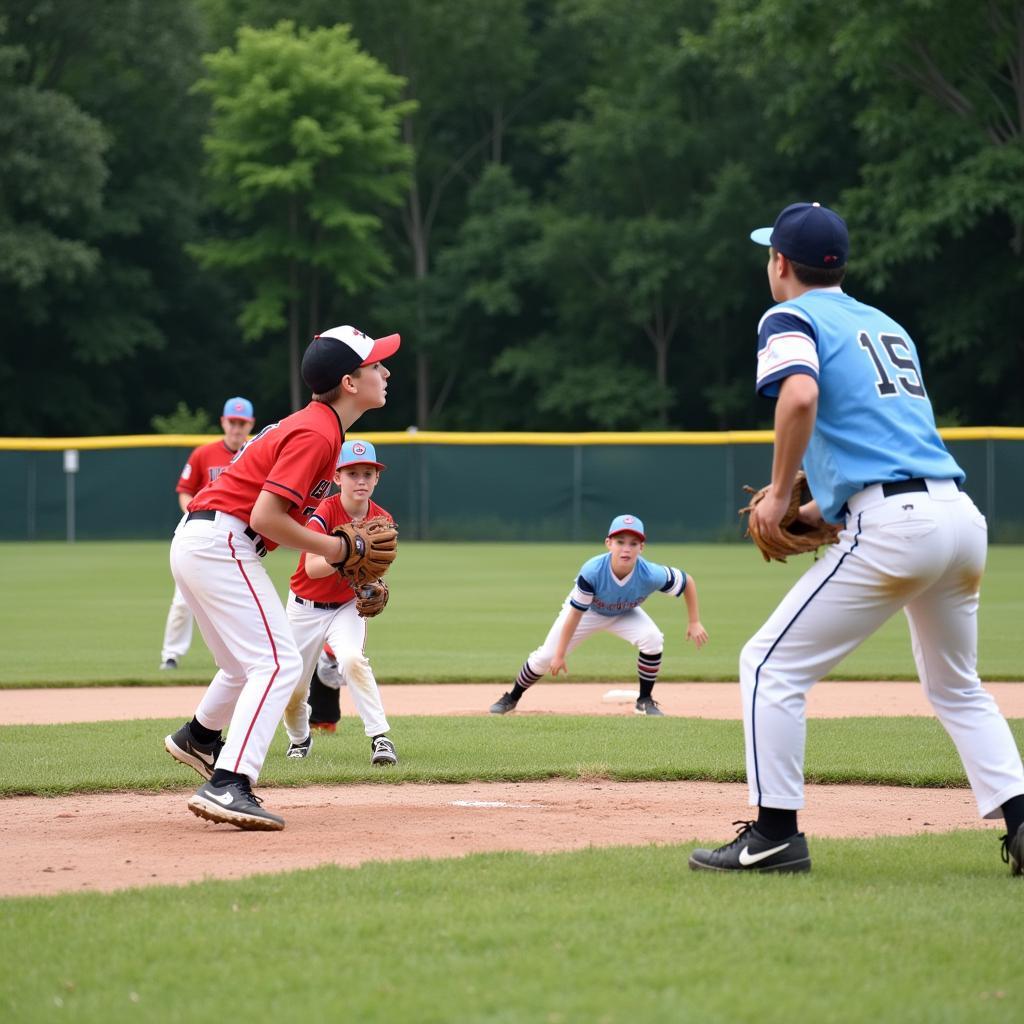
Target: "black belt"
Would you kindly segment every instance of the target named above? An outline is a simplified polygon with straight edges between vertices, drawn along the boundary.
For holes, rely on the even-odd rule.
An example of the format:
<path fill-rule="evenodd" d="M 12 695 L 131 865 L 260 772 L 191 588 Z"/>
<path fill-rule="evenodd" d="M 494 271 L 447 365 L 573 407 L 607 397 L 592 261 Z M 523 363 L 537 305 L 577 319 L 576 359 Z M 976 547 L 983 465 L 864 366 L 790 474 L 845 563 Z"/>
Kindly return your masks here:
<path fill-rule="evenodd" d="M 268 552 L 262 536 L 251 528 L 247 526 L 244 531 L 245 536 L 254 542 L 256 552 L 261 559 Z M 215 510 L 198 510 L 187 514 L 186 521 L 200 520 L 209 521 L 214 521 L 218 512 Z"/>
<path fill-rule="evenodd" d="M 928 492 L 926 480 L 922 478 L 912 478 L 910 479 L 885 483 L 881 484 L 884 497 L 890 497 L 899 494 L 917 492 Z M 962 492 L 963 488 L 960 481 L 955 481 L 957 489 Z"/>
<path fill-rule="evenodd" d="M 304 599 L 297 596 L 293 595 L 295 602 L 300 605 L 312 607 L 319 610 L 336 610 L 342 607 L 345 602 L 340 602 L 336 603 L 312 601 L 308 599 Z"/>

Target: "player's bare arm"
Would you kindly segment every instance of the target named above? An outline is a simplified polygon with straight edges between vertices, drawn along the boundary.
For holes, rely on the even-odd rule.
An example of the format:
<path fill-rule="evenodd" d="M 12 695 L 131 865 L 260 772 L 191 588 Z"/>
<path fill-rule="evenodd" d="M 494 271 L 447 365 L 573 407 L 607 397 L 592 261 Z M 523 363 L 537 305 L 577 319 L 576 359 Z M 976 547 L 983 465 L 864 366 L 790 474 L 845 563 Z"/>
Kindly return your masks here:
<path fill-rule="evenodd" d="M 561 672 L 568 674 L 568 670 L 565 660 L 566 652 L 570 642 L 582 618 L 583 612 L 575 608 L 570 608 L 562 628 L 556 649 L 552 659 L 549 671 L 552 676 L 556 676 Z"/>
<path fill-rule="evenodd" d="M 757 516 L 762 534 L 778 542 L 782 541 L 778 525 L 788 507 L 794 479 L 800 466 L 814 427 L 817 412 L 818 386 L 814 378 L 806 374 L 798 373 L 785 378 L 782 382 L 775 412 L 775 435 L 771 490 L 750 515 Z"/>
<path fill-rule="evenodd" d="M 708 635 L 700 620 L 700 613 L 696 583 L 691 575 L 688 575 L 683 595 L 687 607 L 688 621 L 686 633 L 687 639 L 694 642 L 698 650 L 708 641 Z"/>
<path fill-rule="evenodd" d="M 344 559 L 348 553 L 348 545 L 344 538 L 325 534 L 304 527 L 291 518 L 288 511 L 291 506 L 287 500 L 272 492 L 263 489 L 255 501 L 250 518 L 250 526 L 263 537 L 280 545 L 307 552 L 336 562 Z"/>
<path fill-rule="evenodd" d="M 188 505 L 195 496 L 192 494 L 180 492 L 177 495 L 180 511 L 184 514 L 187 510 Z"/>

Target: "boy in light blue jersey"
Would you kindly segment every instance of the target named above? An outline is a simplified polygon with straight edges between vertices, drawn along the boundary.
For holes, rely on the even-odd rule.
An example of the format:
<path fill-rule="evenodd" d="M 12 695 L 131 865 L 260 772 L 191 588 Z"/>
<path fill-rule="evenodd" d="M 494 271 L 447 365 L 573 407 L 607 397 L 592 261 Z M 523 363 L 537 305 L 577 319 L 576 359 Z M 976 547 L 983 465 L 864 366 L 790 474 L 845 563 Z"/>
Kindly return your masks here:
<path fill-rule="evenodd" d="M 770 492 L 750 515 L 768 541 L 780 542 L 779 523 L 788 506 L 795 475 L 802 462 L 814 498 L 798 511 L 803 523 L 843 523 L 838 541 L 799 579 L 741 653 L 740 666 L 750 804 L 758 807 L 757 820 L 743 823 L 736 839 L 717 849 L 692 851 L 690 868 L 723 872 L 807 872 L 811 865 L 806 838 L 797 829 L 797 812 L 802 807 L 806 693 L 847 655 L 902 608 L 908 619 L 916 667 L 925 694 L 957 747 L 982 818 L 1005 818 L 1002 854 L 1015 876 L 1024 873 L 1024 768 L 1009 726 L 977 675 L 977 612 L 987 544 L 987 522 L 963 489 L 964 474 L 939 437 L 913 341 L 905 329 L 880 310 L 853 299 L 842 290 L 849 245 L 846 225 L 836 213 L 815 203 L 797 203 L 782 210 L 772 228 L 757 229 L 750 238 L 769 247 L 768 276 L 774 304 L 758 323 L 757 391 L 776 400 L 774 454 Z"/>
<path fill-rule="evenodd" d="M 629 514 L 617 516 L 611 523 L 605 543 L 608 553 L 590 558 L 582 568 L 543 644 L 526 659 L 511 691 L 502 695 L 490 709 L 491 714 L 505 714 L 515 710 L 522 695 L 548 671 L 554 676 L 567 671 L 565 656 L 587 637 L 601 631 L 613 632 L 638 648 L 639 695 L 634 708 L 637 715 L 659 716 L 663 714 L 652 695 L 663 653 L 664 635 L 640 605 L 655 591 L 684 597 L 688 614 L 687 637 L 700 649 L 709 637 L 700 620 L 695 579 L 676 568 L 652 563 L 641 557 L 646 542 L 643 521 Z"/>

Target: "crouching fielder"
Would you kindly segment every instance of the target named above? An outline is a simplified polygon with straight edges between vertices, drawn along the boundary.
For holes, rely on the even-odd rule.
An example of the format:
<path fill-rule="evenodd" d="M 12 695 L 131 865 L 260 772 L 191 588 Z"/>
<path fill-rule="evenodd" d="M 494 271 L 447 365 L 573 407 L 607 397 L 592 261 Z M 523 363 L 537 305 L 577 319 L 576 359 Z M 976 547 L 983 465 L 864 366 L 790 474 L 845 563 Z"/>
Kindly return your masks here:
<path fill-rule="evenodd" d="M 585 638 L 605 630 L 618 636 L 638 649 L 637 672 L 640 691 L 634 709 L 637 715 L 658 716 L 664 715 L 652 694 L 662 660 L 665 637 L 651 617 L 639 606 L 655 591 L 684 598 L 688 614 L 687 637 L 700 649 L 709 637 L 700 620 L 696 584 L 691 576 L 676 568 L 649 562 L 641 556 L 646 541 L 643 522 L 633 515 L 621 515 L 612 520 L 605 542 L 607 553 L 590 559 L 582 566 L 574 586 L 542 645 L 530 654 L 519 673 L 511 691 L 502 695 L 490 708 L 491 714 L 506 714 L 515 710 L 525 691 L 549 672 L 554 676 L 567 671 L 565 659 Z"/>
<path fill-rule="evenodd" d="M 339 673 L 350 693 L 371 744 L 371 765 L 394 765 L 398 761 L 374 673 L 364 653 L 367 620 L 360 615 L 357 599 L 348 581 L 321 556 L 302 554 L 291 580 L 287 614 L 302 662 L 302 672 L 282 719 L 289 738 L 288 758 L 306 758 L 311 748 L 309 686 L 325 643 L 329 645 L 336 659 Z M 330 535 L 338 525 L 380 515 L 391 521 L 391 515 L 370 499 L 385 466 L 377 461 L 373 445 L 366 441 L 354 440 L 343 443 L 333 481 L 341 491 L 321 502 L 307 524 L 308 528 Z"/>

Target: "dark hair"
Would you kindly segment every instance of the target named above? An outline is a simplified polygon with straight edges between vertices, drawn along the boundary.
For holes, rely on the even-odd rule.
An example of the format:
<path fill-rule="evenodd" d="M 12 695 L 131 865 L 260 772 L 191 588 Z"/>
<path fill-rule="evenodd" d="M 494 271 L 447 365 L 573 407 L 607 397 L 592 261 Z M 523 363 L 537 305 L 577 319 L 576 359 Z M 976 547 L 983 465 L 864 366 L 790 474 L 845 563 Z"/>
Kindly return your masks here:
<path fill-rule="evenodd" d="M 325 404 L 331 404 L 340 397 L 342 390 L 341 380 L 337 385 L 329 391 L 322 393 L 315 393 L 311 396 L 313 401 Z M 358 367 L 344 376 L 359 378 L 362 367 Z"/>
<path fill-rule="evenodd" d="M 827 287 L 840 285 L 844 280 L 847 268 L 845 264 L 841 267 L 831 268 L 814 267 L 790 260 L 790 264 L 797 280 L 803 285 L 819 287 Z"/>

